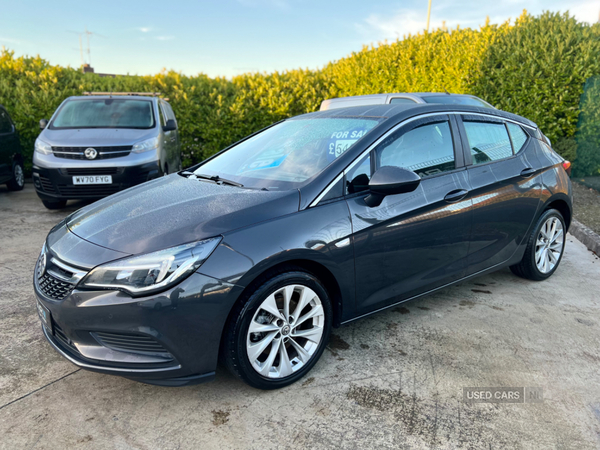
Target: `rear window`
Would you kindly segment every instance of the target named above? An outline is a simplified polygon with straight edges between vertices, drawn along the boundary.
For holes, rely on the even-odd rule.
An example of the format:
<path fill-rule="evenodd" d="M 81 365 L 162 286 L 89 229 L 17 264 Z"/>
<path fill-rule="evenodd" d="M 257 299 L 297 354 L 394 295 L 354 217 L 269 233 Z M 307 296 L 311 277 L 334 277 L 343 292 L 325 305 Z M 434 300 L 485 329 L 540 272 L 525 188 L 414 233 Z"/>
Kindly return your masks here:
<path fill-rule="evenodd" d="M 440 95 L 438 96 L 424 96 L 423 99 L 426 103 L 445 104 L 454 104 L 474 106 L 490 108 L 491 106 L 479 99 L 472 97 L 465 96 L 445 95 Z"/>
<path fill-rule="evenodd" d="M 50 128 L 55 129 L 80 128 L 124 128 L 147 129 L 155 127 L 155 121 L 152 102 L 147 100 L 127 99 L 111 99 L 95 99 L 73 100 L 68 101 L 61 107 L 53 121 Z"/>

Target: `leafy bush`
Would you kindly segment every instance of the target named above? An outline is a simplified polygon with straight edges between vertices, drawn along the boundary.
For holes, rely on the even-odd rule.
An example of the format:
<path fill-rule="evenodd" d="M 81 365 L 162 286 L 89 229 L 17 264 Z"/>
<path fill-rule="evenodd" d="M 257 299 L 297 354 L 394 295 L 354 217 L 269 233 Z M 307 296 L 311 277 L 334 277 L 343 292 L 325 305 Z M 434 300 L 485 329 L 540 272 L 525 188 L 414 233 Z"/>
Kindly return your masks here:
<path fill-rule="evenodd" d="M 440 30 L 406 37 L 397 41 L 364 48 L 319 70 L 295 70 L 265 74 L 243 74 L 230 80 L 201 75 L 190 77 L 174 72 L 164 72 L 154 76 L 121 76 L 109 78 L 51 65 L 39 57 L 14 57 L 14 53 L 7 51 L 0 52 L 0 102 L 7 107 L 19 130 L 26 159 L 26 170 L 30 171 L 34 140 L 39 133 L 38 120 L 48 118 L 66 97 L 89 91 L 120 91 L 161 92 L 172 104 L 180 126 L 184 166 L 200 161 L 248 134 L 283 118 L 316 110 L 325 98 L 376 93 L 433 91 L 476 94 L 501 109 L 522 115 L 536 122 L 554 143 L 559 152 L 573 161 L 575 173 L 596 173 L 600 168 L 600 145 L 596 145 L 600 130 L 600 109 L 582 98 L 581 112 L 586 121 L 580 121 L 580 99 L 586 79 L 600 74 L 600 25 L 583 25 L 567 14 L 545 13 L 535 18 L 525 12 L 513 24 L 486 25 L 477 30 L 458 28 L 449 32 Z"/>

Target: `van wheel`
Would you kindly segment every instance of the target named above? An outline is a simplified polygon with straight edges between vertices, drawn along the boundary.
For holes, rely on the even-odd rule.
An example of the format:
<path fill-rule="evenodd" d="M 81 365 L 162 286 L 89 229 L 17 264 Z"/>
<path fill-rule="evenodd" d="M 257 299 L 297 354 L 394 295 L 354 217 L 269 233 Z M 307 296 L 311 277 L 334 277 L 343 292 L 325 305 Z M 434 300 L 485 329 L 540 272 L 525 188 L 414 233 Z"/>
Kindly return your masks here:
<path fill-rule="evenodd" d="M 55 210 L 64 208 L 66 206 L 67 200 L 58 200 L 54 201 L 46 200 L 42 200 L 43 205 L 48 209 L 51 210 Z"/>
<path fill-rule="evenodd" d="M 522 260 L 517 264 L 510 267 L 511 271 L 516 275 L 530 280 L 539 281 L 547 279 L 556 271 L 564 253 L 566 228 L 563 217 L 560 212 L 554 209 L 551 209 L 544 212 L 539 219 L 533 231 L 528 240 L 526 249 Z"/>
<path fill-rule="evenodd" d="M 24 189 L 25 180 L 23 168 L 20 162 L 15 161 L 13 164 L 12 176 L 13 175 L 12 179 L 6 183 L 7 187 L 10 191 L 18 191 Z"/>
<path fill-rule="evenodd" d="M 253 387 L 266 390 L 282 388 L 295 382 L 308 373 L 320 358 L 329 339 L 332 323 L 332 307 L 327 291 L 317 278 L 308 273 L 294 270 L 275 275 L 249 294 L 247 300 L 239 303 L 233 310 L 224 335 L 223 354 L 226 366 L 235 375 Z"/>

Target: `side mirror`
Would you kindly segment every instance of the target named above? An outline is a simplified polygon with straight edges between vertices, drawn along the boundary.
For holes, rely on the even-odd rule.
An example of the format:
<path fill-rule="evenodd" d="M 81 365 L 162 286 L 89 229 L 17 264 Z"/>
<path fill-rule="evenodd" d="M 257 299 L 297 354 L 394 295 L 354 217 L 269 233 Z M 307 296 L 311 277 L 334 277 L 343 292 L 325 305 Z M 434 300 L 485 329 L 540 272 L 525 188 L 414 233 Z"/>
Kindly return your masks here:
<path fill-rule="evenodd" d="M 171 119 L 169 119 L 163 127 L 163 131 L 167 132 L 176 130 L 177 128 L 177 126 L 175 120 Z"/>
<path fill-rule="evenodd" d="M 47 126 L 49 121 L 46 119 L 41 119 L 39 122 L 40 130 L 44 130 Z"/>
<path fill-rule="evenodd" d="M 370 194 L 364 199 L 367 206 L 372 207 L 380 205 L 385 196 L 411 192 L 419 186 L 421 179 L 416 173 L 396 166 L 383 166 L 373 174 L 368 186 Z"/>

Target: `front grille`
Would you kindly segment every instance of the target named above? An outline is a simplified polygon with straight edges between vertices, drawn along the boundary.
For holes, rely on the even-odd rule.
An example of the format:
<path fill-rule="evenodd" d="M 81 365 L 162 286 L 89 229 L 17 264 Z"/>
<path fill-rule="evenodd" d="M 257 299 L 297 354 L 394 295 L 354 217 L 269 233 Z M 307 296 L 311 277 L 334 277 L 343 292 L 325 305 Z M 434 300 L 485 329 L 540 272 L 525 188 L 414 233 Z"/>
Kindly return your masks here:
<path fill-rule="evenodd" d="M 89 168 L 67 168 L 61 170 L 67 175 L 77 176 L 96 175 L 113 175 L 118 173 L 119 169 L 116 167 L 105 168 L 101 167 L 93 167 Z"/>
<path fill-rule="evenodd" d="M 57 323 L 53 321 L 54 337 L 61 343 L 68 348 L 76 352 L 78 352 L 77 348 L 75 346 L 71 340 L 66 336 L 64 332 Z"/>
<path fill-rule="evenodd" d="M 123 188 L 120 184 L 100 185 L 59 185 L 58 188 L 61 195 L 65 197 L 102 197 L 110 195 L 119 191 Z"/>
<path fill-rule="evenodd" d="M 54 193 L 55 191 L 51 181 L 47 178 L 41 175 L 39 177 L 41 185 L 42 190 L 45 192 Z"/>
<path fill-rule="evenodd" d="M 101 344 L 109 348 L 116 350 L 140 353 L 147 353 L 167 355 L 171 357 L 170 353 L 158 342 L 153 337 L 146 335 L 129 334 L 105 332 L 96 332 L 92 333 Z"/>
<path fill-rule="evenodd" d="M 46 272 L 38 281 L 39 288 L 44 295 L 52 299 L 58 300 L 62 300 L 70 294 L 75 285 L 58 279 Z"/>
<path fill-rule="evenodd" d="M 108 146 L 104 147 L 92 147 L 97 150 L 98 154 L 95 160 L 99 160 L 108 159 L 126 156 L 131 152 L 133 146 Z M 67 159 L 87 160 L 84 154 L 85 150 L 91 147 L 52 147 L 54 156 Z"/>

